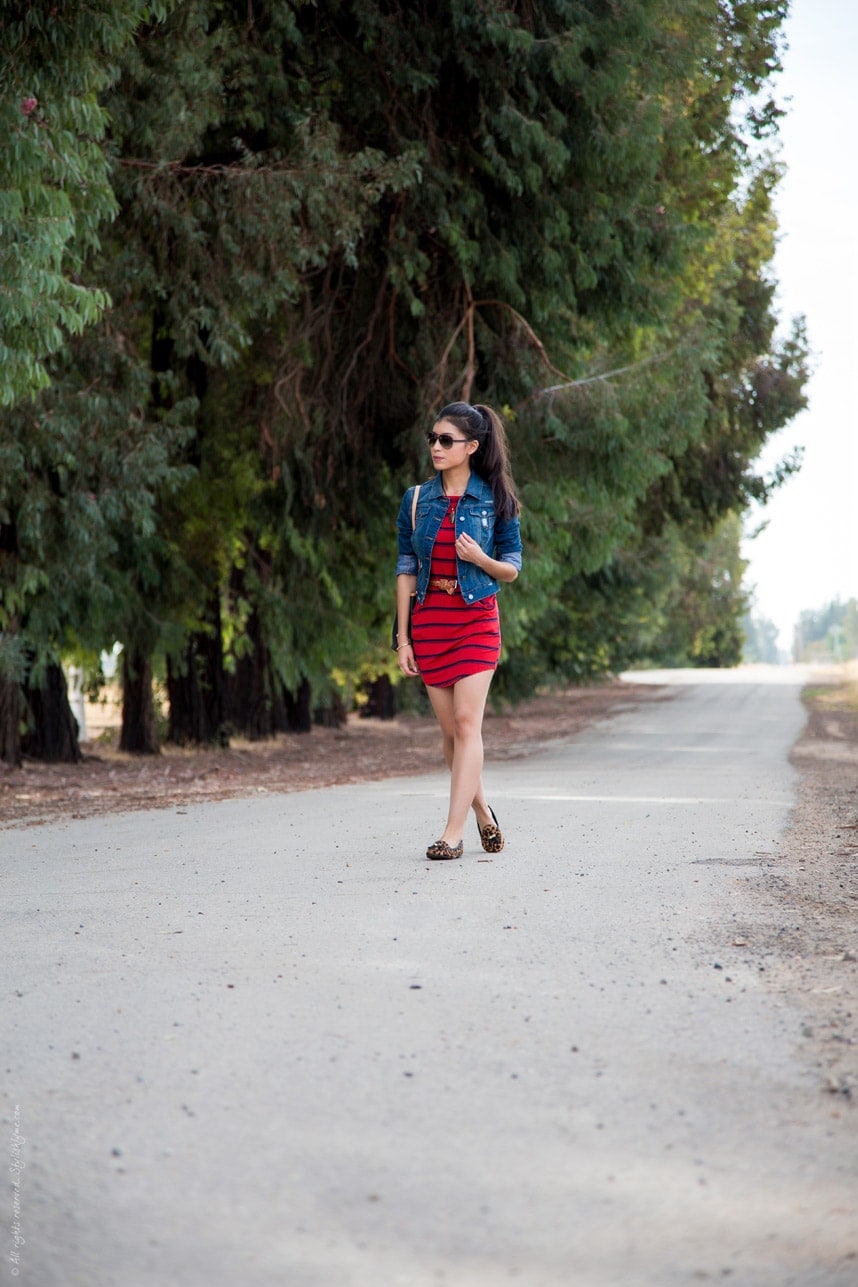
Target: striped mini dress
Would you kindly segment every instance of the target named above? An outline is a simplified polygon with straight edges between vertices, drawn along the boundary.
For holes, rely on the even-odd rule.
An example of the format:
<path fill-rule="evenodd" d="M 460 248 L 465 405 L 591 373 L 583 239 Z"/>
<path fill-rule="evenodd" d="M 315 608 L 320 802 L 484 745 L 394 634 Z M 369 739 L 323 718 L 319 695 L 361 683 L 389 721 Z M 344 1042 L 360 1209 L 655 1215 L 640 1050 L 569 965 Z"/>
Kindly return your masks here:
<path fill-rule="evenodd" d="M 421 677 L 428 687 L 449 687 L 468 675 L 496 668 L 500 657 L 501 639 L 497 597 L 493 594 L 472 604 L 466 603 L 458 587 L 451 595 L 447 590 L 431 588 L 431 581 L 437 579 L 455 580 L 457 576 L 455 545 L 455 514 L 459 497 L 450 497 L 450 504 L 433 546 L 430 571 L 430 586 L 422 604 L 415 602 L 412 623 L 412 645 Z"/>

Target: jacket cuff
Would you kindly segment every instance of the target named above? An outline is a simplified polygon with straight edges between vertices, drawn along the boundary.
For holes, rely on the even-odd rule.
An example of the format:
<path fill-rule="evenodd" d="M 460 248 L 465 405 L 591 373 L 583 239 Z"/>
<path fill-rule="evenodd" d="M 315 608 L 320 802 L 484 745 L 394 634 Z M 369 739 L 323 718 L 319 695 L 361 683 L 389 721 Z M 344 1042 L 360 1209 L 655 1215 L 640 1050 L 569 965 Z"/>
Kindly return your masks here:
<path fill-rule="evenodd" d="M 398 556 L 395 575 L 416 575 L 418 571 L 418 561 L 416 555 L 410 554 L 404 554 Z"/>
<path fill-rule="evenodd" d="M 522 568 L 522 554 L 519 552 L 511 552 L 496 555 L 499 561 L 509 564 L 520 572 Z"/>

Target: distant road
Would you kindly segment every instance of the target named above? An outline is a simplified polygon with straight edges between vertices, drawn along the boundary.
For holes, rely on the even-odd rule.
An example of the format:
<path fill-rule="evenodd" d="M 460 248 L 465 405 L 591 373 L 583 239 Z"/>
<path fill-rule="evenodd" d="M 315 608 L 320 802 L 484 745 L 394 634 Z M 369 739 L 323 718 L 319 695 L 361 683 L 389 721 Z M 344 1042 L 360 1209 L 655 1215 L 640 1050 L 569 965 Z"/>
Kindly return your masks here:
<path fill-rule="evenodd" d="M 673 670 L 657 669 L 626 672 L 621 678 L 637 683 L 665 684 L 676 687 L 680 686 L 754 684 L 800 687 L 811 682 L 816 678 L 830 676 L 831 666 L 813 666 L 796 664 L 784 665 L 768 665 L 760 664 L 743 666 L 733 669 L 677 669 Z"/>
<path fill-rule="evenodd" d="M 766 989 L 766 974 L 744 950 L 745 928 L 761 916 L 746 878 L 776 849 L 795 796 L 788 751 L 804 722 L 796 671 L 658 674 L 667 698 L 631 709 L 535 756 L 488 766 L 489 796 L 509 837 L 505 851 L 489 861 L 470 830 L 462 863 L 428 864 L 421 856 L 443 813 L 446 779 L 438 775 L 2 831 L 4 1127 L 21 1158 L 19 1228 L 20 1283 L 32 1287 L 499 1287 L 677 1287 L 716 1281 L 743 1287 L 853 1287 L 858 1278 L 858 1153 L 854 1126 L 832 1129 L 831 1107 L 797 1053 L 803 1016 Z M 0 1216 L 9 1246 L 13 1196 Z"/>

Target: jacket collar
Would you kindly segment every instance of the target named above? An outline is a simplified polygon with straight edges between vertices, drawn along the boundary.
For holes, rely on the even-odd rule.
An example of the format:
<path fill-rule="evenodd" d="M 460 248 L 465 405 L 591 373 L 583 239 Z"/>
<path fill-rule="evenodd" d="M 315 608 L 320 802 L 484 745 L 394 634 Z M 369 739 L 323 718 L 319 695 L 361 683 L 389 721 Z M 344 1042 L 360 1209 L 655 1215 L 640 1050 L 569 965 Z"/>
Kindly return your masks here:
<path fill-rule="evenodd" d="M 485 479 L 472 470 L 464 494 L 480 500 L 490 499 L 492 495 L 491 487 Z M 441 475 L 437 472 L 434 477 L 422 486 L 421 491 L 429 500 L 444 496 L 443 484 Z"/>

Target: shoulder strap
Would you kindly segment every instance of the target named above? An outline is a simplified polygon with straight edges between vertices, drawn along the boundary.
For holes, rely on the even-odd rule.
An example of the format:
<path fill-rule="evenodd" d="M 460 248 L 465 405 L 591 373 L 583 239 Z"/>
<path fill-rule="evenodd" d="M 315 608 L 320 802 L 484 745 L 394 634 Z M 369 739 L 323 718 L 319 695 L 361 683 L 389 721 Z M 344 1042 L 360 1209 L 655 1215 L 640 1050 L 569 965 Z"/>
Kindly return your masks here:
<path fill-rule="evenodd" d="M 414 489 L 411 512 L 412 524 L 412 529 L 415 529 L 416 525 L 416 509 L 421 485 L 417 485 Z"/>

